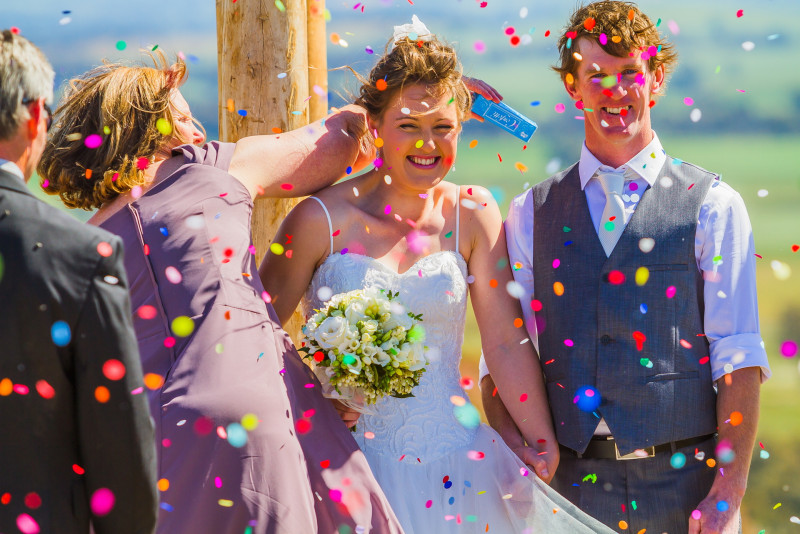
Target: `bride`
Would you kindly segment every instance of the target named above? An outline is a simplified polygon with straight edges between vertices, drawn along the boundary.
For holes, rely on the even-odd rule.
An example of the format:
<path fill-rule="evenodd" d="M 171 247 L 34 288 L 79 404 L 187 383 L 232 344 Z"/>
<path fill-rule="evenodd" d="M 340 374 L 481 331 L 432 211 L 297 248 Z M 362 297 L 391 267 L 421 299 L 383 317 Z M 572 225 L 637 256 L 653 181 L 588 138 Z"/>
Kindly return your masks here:
<path fill-rule="evenodd" d="M 360 416 L 355 437 L 407 534 L 443 532 L 550 533 L 611 532 L 546 485 L 558 465 L 558 452 L 538 358 L 521 325 L 519 301 L 506 290 L 512 278 L 499 208 L 490 194 L 480 186 L 459 186 L 443 180 L 455 162 L 461 122 L 468 118 L 471 100 L 454 50 L 436 39 L 416 18 L 413 28 L 398 27 L 390 51 L 380 59 L 361 88 L 357 103 L 369 111 L 368 136 L 379 151 L 372 171 L 326 189 L 300 203 L 286 218 L 275 240 L 286 248 L 286 255 L 267 254 L 259 274 L 281 320 L 286 322 L 301 299 L 306 313 L 321 307 L 330 295 L 368 287 L 397 292 L 403 304 L 413 313 L 422 314 L 430 363 L 410 398 L 383 398 L 375 406 L 372 414 Z M 540 453 L 529 470 L 492 428 L 482 424 L 459 384 L 459 371 L 468 291 L 472 299 L 486 358 L 502 399 L 528 443 Z"/>

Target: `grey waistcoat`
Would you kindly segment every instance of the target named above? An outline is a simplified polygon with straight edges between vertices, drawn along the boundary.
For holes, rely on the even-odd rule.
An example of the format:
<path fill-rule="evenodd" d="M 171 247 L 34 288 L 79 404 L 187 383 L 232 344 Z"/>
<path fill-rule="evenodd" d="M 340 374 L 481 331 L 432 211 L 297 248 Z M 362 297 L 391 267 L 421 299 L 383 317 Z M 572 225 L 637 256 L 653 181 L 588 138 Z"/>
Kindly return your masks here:
<path fill-rule="evenodd" d="M 668 157 L 654 186 L 640 192 L 641 200 L 611 255 L 607 258 L 594 228 L 580 182 L 578 164 L 534 186 L 534 298 L 542 304 L 536 315 L 540 353 L 546 379 L 549 400 L 559 443 L 579 452 L 584 452 L 602 415 L 606 420 L 622 454 L 653 445 L 714 433 L 716 429 L 716 397 L 711 378 L 708 341 L 703 335 L 703 277 L 696 264 L 694 242 L 700 207 L 716 176 L 697 167 Z M 596 388 L 602 401 L 595 411 L 583 411 L 575 401 L 576 392 L 585 385 Z M 644 265 L 650 274 L 644 286 L 636 283 L 636 271 Z M 642 238 L 652 238 L 656 244 L 647 254 L 639 248 Z M 558 281 L 564 286 L 563 295 L 557 295 L 554 287 Z M 664 187 L 665 178 L 672 179 L 671 187 Z M 639 348 L 634 333 L 642 341 Z"/>

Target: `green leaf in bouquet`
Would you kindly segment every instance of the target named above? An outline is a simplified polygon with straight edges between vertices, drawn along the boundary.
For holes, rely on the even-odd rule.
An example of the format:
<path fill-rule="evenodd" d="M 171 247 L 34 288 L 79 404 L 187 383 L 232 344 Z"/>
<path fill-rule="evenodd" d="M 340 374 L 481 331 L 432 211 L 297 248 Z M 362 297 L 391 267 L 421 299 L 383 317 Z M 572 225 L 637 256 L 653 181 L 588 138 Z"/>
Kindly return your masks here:
<path fill-rule="evenodd" d="M 404 398 L 411 398 L 416 397 L 411 393 L 405 393 L 403 394 L 399 393 L 395 393 L 390 395 L 390 397 L 403 399 Z"/>

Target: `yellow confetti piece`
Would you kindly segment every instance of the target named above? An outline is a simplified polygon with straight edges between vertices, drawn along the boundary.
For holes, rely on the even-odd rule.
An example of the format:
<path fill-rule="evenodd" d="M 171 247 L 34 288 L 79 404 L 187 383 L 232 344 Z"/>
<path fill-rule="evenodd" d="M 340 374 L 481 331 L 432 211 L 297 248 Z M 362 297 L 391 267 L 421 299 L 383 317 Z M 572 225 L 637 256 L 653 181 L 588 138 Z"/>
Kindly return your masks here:
<path fill-rule="evenodd" d="M 516 162 L 515 164 L 515 168 L 518 170 L 522 173 L 523 173 L 527 172 L 528 168 L 527 166 L 520 162 Z"/>
<path fill-rule="evenodd" d="M 638 286 L 644 286 L 649 279 L 649 270 L 643 266 L 638 268 L 635 274 L 635 281 Z"/>
<path fill-rule="evenodd" d="M 278 10 L 283 13 L 286 9 L 284 5 L 281 1 L 282 0 L 275 0 L 275 5 Z"/>
<path fill-rule="evenodd" d="M 231 113 L 235 111 L 234 100 L 230 98 L 228 100 L 227 98 L 226 107 L 227 111 L 231 112 Z"/>
<path fill-rule="evenodd" d="M 174 334 L 179 337 L 186 337 L 190 335 L 194 331 L 195 325 L 194 320 L 187 316 L 179 316 L 172 320 L 171 329 Z"/>
<path fill-rule="evenodd" d="M 774 510 L 782 506 L 782 503 L 778 503 L 773 507 L 773 511 Z"/>
<path fill-rule="evenodd" d="M 259 423 L 258 417 L 254 414 L 247 414 L 242 417 L 241 423 L 244 428 L 248 431 L 252 431 L 252 430 L 256 429 Z"/>
<path fill-rule="evenodd" d="M 172 126 L 168 120 L 162 117 L 157 120 L 156 125 L 158 130 L 162 135 L 167 136 L 171 135 L 173 130 Z"/>
<path fill-rule="evenodd" d="M 220 499 L 218 502 L 219 505 L 225 507 L 232 507 L 234 503 L 233 502 L 233 501 L 226 499 Z"/>
<path fill-rule="evenodd" d="M 570 85 L 574 83 L 574 77 L 571 73 L 567 73 L 565 77 L 565 82 Z"/>
<path fill-rule="evenodd" d="M 415 143 L 415 147 L 417 148 L 421 148 L 425 142 L 421 139 Z"/>
<path fill-rule="evenodd" d="M 554 292 L 557 296 L 561 296 L 564 294 L 565 288 L 564 290 L 564 285 L 560 282 L 554 282 L 553 287 Z"/>
<path fill-rule="evenodd" d="M 384 146 L 384 141 L 382 138 L 378 137 L 375 141 L 375 146 L 378 148 L 380 148 Z"/>
<path fill-rule="evenodd" d="M 482 490 L 480 491 L 476 494 L 481 495 L 486 493 L 486 490 Z"/>
<path fill-rule="evenodd" d="M 284 248 L 281 244 L 277 243 L 272 243 L 270 246 L 270 251 L 274 254 L 279 255 L 283 254 L 285 249 Z"/>

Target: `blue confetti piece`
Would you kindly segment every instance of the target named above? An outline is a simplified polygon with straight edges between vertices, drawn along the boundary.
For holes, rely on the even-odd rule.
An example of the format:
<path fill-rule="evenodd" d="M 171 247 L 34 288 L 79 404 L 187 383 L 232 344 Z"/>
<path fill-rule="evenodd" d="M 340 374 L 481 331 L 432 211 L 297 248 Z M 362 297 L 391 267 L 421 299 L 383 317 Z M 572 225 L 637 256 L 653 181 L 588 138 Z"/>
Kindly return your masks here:
<path fill-rule="evenodd" d="M 351 166 L 348 166 L 346 170 L 346 174 L 348 175 L 352 173 L 352 169 L 353 170 Z"/>
<path fill-rule="evenodd" d="M 579 409 L 585 412 L 594 412 L 599 406 L 601 402 L 601 397 L 598 391 L 594 388 L 590 386 L 585 386 L 578 389 L 572 402 L 577 405 Z"/>
<path fill-rule="evenodd" d="M 239 448 L 243 447 L 247 442 L 247 432 L 241 424 L 237 423 L 231 423 L 226 428 L 228 442 L 234 447 Z"/>
<path fill-rule="evenodd" d="M 454 497 L 450 497 L 448 501 L 449 504 L 452 505 L 454 504 L 455 499 Z"/>
<path fill-rule="evenodd" d="M 648 308 L 646 304 L 642 303 L 640 306 L 640 311 L 642 314 L 646 314 L 648 310 Z"/>
<path fill-rule="evenodd" d="M 63 347 L 69 344 L 71 339 L 71 331 L 69 325 L 63 321 L 56 321 L 51 328 L 51 338 L 56 346 Z"/>
<path fill-rule="evenodd" d="M 166 237 L 169 236 L 169 233 L 167 228 L 166 227 L 163 227 L 159 228 L 160 233 Z"/>
<path fill-rule="evenodd" d="M 163 502 L 159 504 L 160 508 L 168 512 L 172 512 L 174 509 L 174 507 L 167 503 Z"/>
<path fill-rule="evenodd" d="M 536 107 L 534 106 L 538 106 L 542 103 L 540 101 L 536 100 L 531 102 L 530 105 Z"/>
<path fill-rule="evenodd" d="M 564 246 L 568 246 L 574 243 L 571 239 L 570 241 L 566 241 L 564 244 Z"/>
<path fill-rule="evenodd" d="M 241 109 L 237 111 L 238 114 L 243 117 L 246 117 L 248 114 L 247 110 Z"/>
<path fill-rule="evenodd" d="M 453 486 L 451 485 L 453 484 L 452 481 L 448 480 L 448 481 L 444 483 L 444 488 L 447 489 L 448 489 Z"/>

